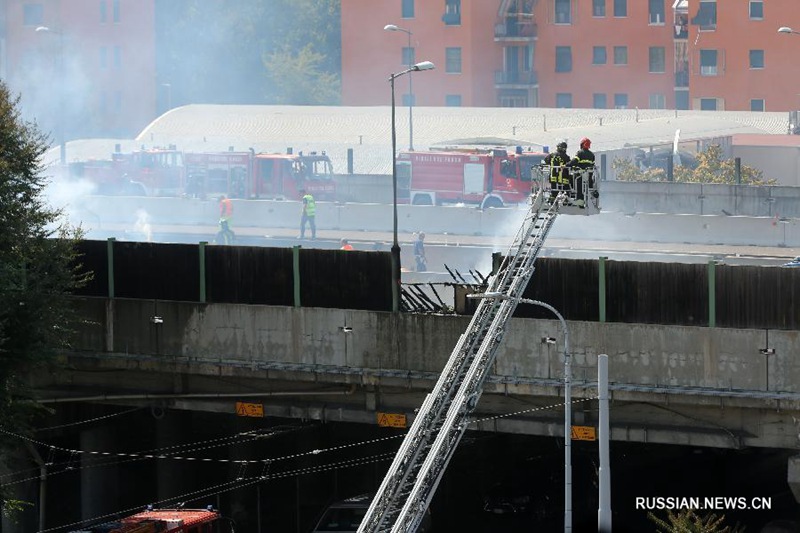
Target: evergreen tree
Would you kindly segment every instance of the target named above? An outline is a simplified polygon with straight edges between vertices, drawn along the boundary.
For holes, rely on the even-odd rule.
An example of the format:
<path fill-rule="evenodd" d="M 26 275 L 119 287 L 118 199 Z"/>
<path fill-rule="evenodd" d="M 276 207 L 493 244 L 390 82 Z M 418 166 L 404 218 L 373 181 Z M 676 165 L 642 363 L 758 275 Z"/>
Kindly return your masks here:
<path fill-rule="evenodd" d="M 48 207 L 43 196 L 46 180 L 42 173 L 42 158 L 49 145 L 47 137 L 38 130 L 35 124 L 25 122 L 20 118 L 19 97 L 12 97 L 6 85 L 0 80 L 0 426 L 3 430 L 0 439 L 0 453 L 23 446 L 15 435 L 24 434 L 35 414 L 37 403 L 27 400 L 26 377 L 52 360 L 60 348 L 68 342 L 72 317 L 68 295 L 86 280 L 86 276 L 79 273 L 75 243 L 81 236 L 81 231 L 62 222 L 62 212 Z M 1 494 L 4 513 L 16 507 L 5 495 Z"/>
<path fill-rule="evenodd" d="M 652 513 L 648 513 L 648 518 L 656 524 L 658 533 L 743 533 L 745 529 L 738 524 L 735 526 L 727 526 L 723 523 L 725 519 L 724 515 L 719 517 L 712 513 L 704 516 L 699 515 L 690 509 L 684 509 L 675 513 L 668 511 L 666 520 L 657 517 Z"/>

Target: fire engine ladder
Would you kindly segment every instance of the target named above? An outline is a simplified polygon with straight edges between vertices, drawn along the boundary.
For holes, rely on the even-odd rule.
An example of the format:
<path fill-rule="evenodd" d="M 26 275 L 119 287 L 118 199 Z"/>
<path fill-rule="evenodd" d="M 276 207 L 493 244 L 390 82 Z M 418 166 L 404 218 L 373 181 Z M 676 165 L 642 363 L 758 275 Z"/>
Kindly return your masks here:
<path fill-rule="evenodd" d="M 466 331 L 460 337 L 433 391 L 427 395 L 359 527 L 358 533 L 397 532 L 415 533 L 419 526 L 449 461 L 469 423 L 469 416 L 476 407 L 499 345 L 505 333 L 506 325 L 534 272 L 534 263 L 563 203 L 568 199 L 563 191 L 550 203 L 545 201 L 545 193 L 540 189 L 531 198 L 531 204 L 510 248 L 496 274 L 491 277 L 487 291 L 504 297 L 482 299 Z"/>

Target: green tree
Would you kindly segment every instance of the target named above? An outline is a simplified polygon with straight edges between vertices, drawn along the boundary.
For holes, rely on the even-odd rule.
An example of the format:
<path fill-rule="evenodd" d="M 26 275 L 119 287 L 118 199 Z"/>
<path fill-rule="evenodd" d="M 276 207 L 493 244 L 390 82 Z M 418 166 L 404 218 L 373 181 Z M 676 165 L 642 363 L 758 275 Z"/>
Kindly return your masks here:
<path fill-rule="evenodd" d="M 266 69 L 274 74 L 271 88 L 272 98 L 275 103 L 295 105 L 322 105 L 338 103 L 340 90 L 339 78 L 333 74 L 322 71 L 319 67 L 324 60 L 323 56 L 313 51 L 310 44 L 296 52 L 286 47 L 265 57 L 264 62 Z"/>
<path fill-rule="evenodd" d="M 41 159 L 49 145 L 47 137 L 38 130 L 35 124 L 22 121 L 19 110 L 19 97 L 12 97 L 6 85 L 0 80 L 0 356 L 0 425 L 5 431 L 0 442 L 0 453 L 20 448 L 20 442 L 8 436 L 8 432 L 18 434 L 26 431 L 37 410 L 36 404 L 27 400 L 26 378 L 28 374 L 53 360 L 59 349 L 69 341 L 70 326 L 73 318 L 68 297 L 69 293 L 86 281 L 86 275 L 81 274 L 75 245 L 82 232 L 63 223 L 61 212 L 47 206 L 43 194 L 47 182 L 42 173 Z M 16 506 L 5 494 L 1 494 L 4 513 Z"/>
<path fill-rule="evenodd" d="M 738 524 L 735 526 L 728 526 L 724 525 L 725 515 L 719 517 L 712 513 L 704 516 L 699 515 L 690 509 L 684 509 L 674 513 L 671 511 L 667 511 L 667 519 L 663 520 L 652 513 L 648 512 L 648 518 L 656 524 L 658 533 L 743 533 L 745 529 Z"/>
<path fill-rule="evenodd" d="M 697 154 L 697 167 L 695 168 L 679 165 L 673 169 L 673 182 L 699 183 L 737 184 L 735 164 L 735 159 L 722 160 L 722 148 L 718 145 L 710 145 L 703 151 Z M 639 169 L 629 158 L 615 158 L 612 165 L 618 180 L 627 181 L 667 181 L 668 179 L 665 171 L 660 168 Z M 776 179 L 763 179 L 763 172 L 747 165 L 741 165 L 741 185 L 775 185 Z"/>

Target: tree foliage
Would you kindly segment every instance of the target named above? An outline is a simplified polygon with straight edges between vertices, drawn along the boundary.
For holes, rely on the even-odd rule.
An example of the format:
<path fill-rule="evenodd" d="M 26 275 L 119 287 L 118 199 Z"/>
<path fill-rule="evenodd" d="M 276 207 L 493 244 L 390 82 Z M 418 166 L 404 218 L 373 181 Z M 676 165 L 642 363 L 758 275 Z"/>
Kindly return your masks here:
<path fill-rule="evenodd" d="M 169 83 L 173 106 L 187 103 L 248 104 L 338 104 L 341 66 L 340 37 L 340 0 L 273 0 L 266 2 L 254 0 L 156 0 L 157 67 L 160 83 Z"/>
<path fill-rule="evenodd" d="M 723 159 L 722 148 L 718 145 L 711 145 L 697 154 L 697 164 L 695 168 L 679 165 L 673 169 L 673 181 L 687 183 L 737 184 L 735 159 Z M 616 158 L 612 164 L 618 180 L 627 181 L 669 181 L 666 172 L 660 168 L 639 168 L 630 159 Z M 741 165 L 741 185 L 774 185 L 777 180 L 771 179 L 764 180 L 762 171 L 746 165 Z"/>
<path fill-rule="evenodd" d="M 85 275 L 80 274 L 75 244 L 81 236 L 81 231 L 62 222 L 61 212 L 48 206 L 43 196 L 46 180 L 42 173 L 41 160 L 49 145 L 48 139 L 34 125 L 20 120 L 19 97 L 12 97 L 6 85 L 0 81 L 0 229 L 0 352 L 0 426 L 15 434 L 24 431 L 35 412 L 35 404 L 26 400 L 25 376 L 53 359 L 59 349 L 68 342 L 72 318 L 68 295 L 85 281 Z M 21 446 L 18 441 L 7 442 L 0 439 L 0 446 Z"/>
<path fill-rule="evenodd" d="M 671 511 L 667 511 L 667 519 L 663 520 L 652 513 L 648 513 L 648 518 L 656 524 L 658 533 L 743 533 L 745 529 L 738 524 L 734 526 L 728 526 L 724 524 L 725 516 L 717 516 L 713 513 L 703 516 L 699 515 L 690 509 L 683 509 L 675 513 Z"/>

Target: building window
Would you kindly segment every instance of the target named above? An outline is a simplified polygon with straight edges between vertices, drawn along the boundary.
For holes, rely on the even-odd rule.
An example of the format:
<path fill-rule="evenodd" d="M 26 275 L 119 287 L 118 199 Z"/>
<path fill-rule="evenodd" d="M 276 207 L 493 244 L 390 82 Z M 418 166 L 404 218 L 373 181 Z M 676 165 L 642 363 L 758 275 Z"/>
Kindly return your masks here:
<path fill-rule="evenodd" d="M 106 23 L 107 21 L 107 4 L 106 0 L 100 0 L 100 22 L 102 23 Z"/>
<path fill-rule="evenodd" d="M 628 51 L 627 46 L 614 46 L 614 65 L 627 65 L 628 61 Z"/>
<path fill-rule="evenodd" d="M 401 11 L 401 18 L 414 18 L 414 0 L 402 0 Z"/>
<path fill-rule="evenodd" d="M 445 0 L 445 12 L 442 18 L 446 25 L 461 25 L 461 0 Z"/>
<path fill-rule="evenodd" d="M 625 93 L 618 93 L 614 95 L 614 105 L 615 109 L 628 109 L 628 95 Z"/>
<path fill-rule="evenodd" d="M 718 72 L 717 58 L 718 52 L 717 50 L 704 50 L 700 49 L 700 72 L 701 76 L 716 76 Z"/>
<path fill-rule="evenodd" d="M 665 73 L 665 47 L 649 47 L 649 73 Z"/>
<path fill-rule="evenodd" d="M 556 108 L 572 108 L 572 93 L 556 93 Z"/>
<path fill-rule="evenodd" d="M 415 95 L 410 95 L 406 93 L 402 95 L 402 101 L 401 105 L 404 106 L 415 106 L 416 104 L 416 100 Z"/>
<path fill-rule="evenodd" d="M 765 103 L 764 99 L 751 99 L 750 104 L 751 111 L 757 111 L 761 112 L 765 111 Z"/>
<path fill-rule="evenodd" d="M 114 94 L 114 100 L 113 109 L 114 113 L 120 113 L 122 110 L 122 95 L 121 91 L 115 91 Z"/>
<path fill-rule="evenodd" d="M 605 65 L 607 62 L 607 52 L 606 47 L 602 46 L 593 46 L 593 56 L 592 65 Z"/>
<path fill-rule="evenodd" d="M 764 69 L 764 50 L 750 50 L 749 54 L 750 62 L 750 69 Z"/>
<path fill-rule="evenodd" d="M 593 93 L 593 108 L 598 109 L 607 109 L 607 95 L 603 93 Z"/>
<path fill-rule="evenodd" d="M 122 50 L 120 46 L 115 46 L 113 51 L 114 53 L 114 68 L 121 68 L 122 64 L 121 65 L 122 61 L 121 54 L 122 56 Z"/>
<path fill-rule="evenodd" d="M 605 4 L 606 0 L 593 0 L 592 13 L 594 17 L 606 17 L 606 8 Z"/>
<path fill-rule="evenodd" d="M 461 55 L 461 47 L 447 47 L 446 50 L 446 73 L 461 73 L 462 66 Z"/>
<path fill-rule="evenodd" d="M 763 0 L 750 0 L 749 5 L 749 15 L 750 19 L 755 20 L 763 20 Z"/>
<path fill-rule="evenodd" d="M 717 111 L 717 98 L 700 98 L 700 110 L 709 111 Z"/>
<path fill-rule="evenodd" d="M 659 25 L 665 23 L 665 5 L 664 0 L 649 0 L 649 23 Z"/>
<path fill-rule="evenodd" d="M 43 24 L 43 5 L 39 3 L 29 3 L 23 5 L 23 24 L 26 26 L 38 26 Z"/>
<path fill-rule="evenodd" d="M 555 0 L 555 24 L 571 24 L 571 0 Z"/>
<path fill-rule="evenodd" d="M 614 17 L 627 17 L 627 0 L 613 0 Z"/>
<path fill-rule="evenodd" d="M 571 46 L 556 46 L 556 59 L 555 72 L 572 72 L 572 63 Z"/>
<path fill-rule="evenodd" d="M 650 109 L 666 109 L 666 102 L 665 95 L 661 94 L 649 94 L 649 105 Z"/>
<path fill-rule="evenodd" d="M 449 107 L 460 107 L 462 104 L 462 96 L 459 94 L 450 94 L 445 96 L 445 105 Z"/>
<path fill-rule="evenodd" d="M 700 30 L 705 31 L 715 30 L 717 22 L 717 7 L 716 0 L 701 0 L 699 4 L 699 8 L 695 17 L 690 20 L 692 24 L 700 26 Z"/>
<path fill-rule="evenodd" d="M 402 52 L 402 65 L 412 66 L 416 63 L 415 58 L 415 47 L 403 47 Z"/>
<path fill-rule="evenodd" d="M 100 47 L 99 54 L 99 60 L 100 68 L 102 69 L 106 69 L 108 65 L 107 64 L 107 47 Z"/>
<path fill-rule="evenodd" d="M 120 21 L 120 0 L 112 0 L 113 4 L 112 11 L 113 9 L 113 22 L 115 23 L 119 23 Z"/>

